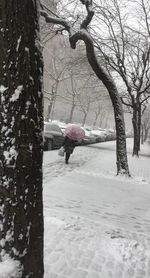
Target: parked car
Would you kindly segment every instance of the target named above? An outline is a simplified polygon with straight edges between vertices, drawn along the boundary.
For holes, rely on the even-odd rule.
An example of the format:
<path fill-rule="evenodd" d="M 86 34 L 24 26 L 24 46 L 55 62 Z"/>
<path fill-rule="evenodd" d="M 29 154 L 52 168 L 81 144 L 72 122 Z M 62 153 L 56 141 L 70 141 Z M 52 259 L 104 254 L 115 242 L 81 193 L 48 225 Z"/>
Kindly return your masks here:
<path fill-rule="evenodd" d="M 63 132 L 62 132 L 60 127 L 56 124 L 45 122 L 44 125 L 44 150 L 49 150 L 56 149 L 60 148 L 64 139 L 64 135 Z"/>
<path fill-rule="evenodd" d="M 106 138 L 106 131 L 104 131 L 97 129 L 92 130 L 91 132 L 96 139 L 97 144 L 99 142 L 104 142 Z"/>
<path fill-rule="evenodd" d="M 83 128 L 85 132 L 85 136 L 82 140 L 81 143 L 82 145 L 96 143 L 96 139 L 95 136 L 90 132 L 92 131 L 90 131 L 85 128 Z"/>
<path fill-rule="evenodd" d="M 114 130 L 110 129 L 108 129 L 107 132 L 106 141 L 109 141 L 117 139 L 116 138 L 116 134 Z"/>

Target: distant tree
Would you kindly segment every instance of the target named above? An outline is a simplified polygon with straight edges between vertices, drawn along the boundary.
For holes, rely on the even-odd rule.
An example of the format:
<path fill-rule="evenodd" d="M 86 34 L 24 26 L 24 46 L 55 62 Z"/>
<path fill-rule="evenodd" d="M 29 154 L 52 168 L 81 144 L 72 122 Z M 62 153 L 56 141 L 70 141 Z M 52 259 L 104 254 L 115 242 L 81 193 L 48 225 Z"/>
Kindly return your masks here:
<path fill-rule="evenodd" d="M 94 112 L 95 116 L 93 123 L 93 126 L 96 126 L 98 119 L 101 113 L 101 106 L 102 108 L 101 103 L 99 103 Z"/>
<path fill-rule="evenodd" d="M 44 56 L 45 60 L 44 69 L 44 98 L 48 104 L 46 105 L 47 109 L 46 114 L 46 121 L 53 118 L 53 114 L 55 114 L 55 106 L 57 101 L 59 101 L 69 104 L 71 107 L 69 116 L 67 120 L 70 122 L 72 121 L 74 112 L 77 104 L 76 91 L 78 84 L 83 79 L 85 79 L 85 74 L 82 71 L 82 78 L 81 77 L 81 72 L 83 69 L 83 62 L 81 58 L 80 50 L 76 52 L 77 56 L 73 55 L 72 51 L 65 38 L 59 35 L 57 37 L 53 37 L 47 43 L 44 47 Z M 50 46 L 50 51 L 48 50 Z"/>
<path fill-rule="evenodd" d="M 95 81 L 95 77 L 93 80 L 93 76 L 91 73 L 91 69 L 90 71 L 88 67 L 84 73 L 84 68 L 82 63 L 79 60 L 79 64 L 74 65 L 76 64 L 71 63 L 71 67 L 72 68 L 68 69 L 70 78 L 69 77 L 70 83 L 70 88 L 67 92 L 67 96 L 63 97 L 65 101 L 66 100 L 70 105 L 71 106 L 70 113 L 68 118 L 68 122 L 72 122 L 73 121 L 73 117 L 75 110 L 80 111 L 83 113 L 83 118 L 82 123 L 83 127 L 86 121 L 87 117 L 91 111 L 92 104 L 95 110 L 95 105 L 100 102 L 101 97 L 99 89 L 100 89 L 100 86 L 96 86 Z M 83 65 L 85 66 L 87 63 Z"/>
<path fill-rule="evenodd" d="M 68 123 L 71 123 L 73 120 L 74 113 L 75 109 L 78 105 L 78 95 L 79 93 L 77 89 L 77 85 L 73 78 L 73 74 L 72 69 L 69 75 L 70 75 L 70 90 L 67 90 L 67 95 L 65 99 L 67 100 L 67 101 L 71 106 L 71 107 L 68 119 L 68 121 L 67 119 Z"/>
<path fill-rule="evenodd" d="M 40 22 L 41 38 L 42 46 L 45 47 L 46 47 L 48 42 L 52 40 L 56 35 L 56 33 L 54 29 L 54 25 L 52 23 L 50 27 L 45 21 L 45 20 L 42 19 L 44 18 L 40 18 Z M 41 1 L 44 7 L 49 11 L 51 11 L 51 14 L 55 15 L 57 10 L 57 5 L 59 1 L 51 0 L 43 0 Z"/>
<path fill-rule="evenodd" d="M 80 105 L 79 103 L 79 105 L 81 110 L 83 113 L 82 126 L 84 126 L 86 122 L 87 117 L 89 112 L 92 100 L 91 99 L 91 95 L 86 92 L 86 97 L 84 93 L 84 96 L 80 95 L 79 100 Z"/>
<path fill-rule="evenodd" d="M 57 90 L 59 82 L 57 82 L 55 87 L 55 85 L 52 86 L 52 87 L 50 92 L 49 92 L 45 90 L 44 89 L 45 96 L 44 94 L 44 99 L 47 99 L 48 100 L 48 104 L 47 113 L 45 118 L 46 119 L 44 120 L 48 122 L 51 118 L 52 121 L 53 116 L 53 112 L 56 99 L 57 94 Z"/>
<path fill-rule="evenodd" d="M 44 120 L 49 121 L 51 119 L 52 121 L 54 109 L 57 96 L 58 96 L 58 89 L 61 81 L 62 83 L 63 79 L 63 76 L 61 79 L 61 75 L 63 75 L 64 70 L 65 72 L 65 66 L 58 74 L 58 75 L 54 77 L 55 76 L 50 75 L 51 77 L 51 82 L 52 82 L 49 92 L 48 90 L 44 90 L 44 98 L 48 100 L 48 106 L 46 115 L 46 119 Z"/>
<path fill-rule="evenodd" d="M 92 7 L 92 0 L 87 0 L 83 1 L 80 1 L 84 8 L 86 8 L 86 13 L 87 11 L 86 17 L 79 23 L 78 21 L 76 28 L 74 26 L 79 16 L 77 16 L 76 20 L 71 23 L 63 18 L 57 15 L 53 16 L 43 9 L 41 10 L 41 14 L 45 19 L 47 23 L 58 24 L 56 25 L 62 26 L 62 30 L 68 31 L 70 44 L 74 50 L 78 41 L 84 41 L 86 48 L 86 53 L 88 61 L 96 75 L 103 83 L 107 89 L 114 109 L 114 115 L 116 126 L 116 136 L 117 140 L 116 144 L 117 160 L 117 174 L 122 174 L 129 175 L 129 171 L 128 166 L 126 148 L 125 127 L 122 106 L 121 101 L 115 84 L 109 74 L 104 69 L 100 64 L 95 53 L 93 40 L 90 35 L 88 31 L 88 27 L 92 20 L 94 15 L 94 11 Z M 76 29 L 78 27 L 80 29 Z"/>
<path fill-rule="evenodd" d="M 56 100 L 58 96 L 58 91 L 60 96 L 61 95 L 60 93 L 59 86 L 60 88 L 62 83 L 65 79 L 65 75 L 67 71 L 67 65 L 64 52 L 62 56 L 62 52 L 58 50 L 55 46 L 56 42 L 60 43 L 59 37 L 58 40 L 51 39 L 51 41 L 44 46 L 43 51 L 45 55 L 44 74 L 44 99 L 49 101 L 48 102 L 46 114 L 46 121 L 49 121 L 49 119 L 52 119 Z M 50 47 L 50 51 L 49 52 L 48 46 Z"/>
<path fill-rule="evenodd" d="M 0 115 L 1 134 L 0 141 L 0 269 L 1 267 L 1 262 L 7 260 L 9 270 L 9 261 L 13 260 L 13 263 L 16 268 L 15 274 L 9 273 L 9 277 L 15 278 L 24 277 L 43 278 L 43 211 L 42 188 L 42 161 L 43 155 L 42 138 L 43 120 L 42 81 L 43 65 L 39 39 L 39 0 L 0 0 L 0 42 L 1 46 L 0 57 L 0 92 L 1 96 Z"/>
<path fill-rule="evenodd" d="M 101 93 L 100 96 L 100 98 L 96 98 L 95 104 L 94 115 L 93 128 L 94 126 L 98 126 L 100 127 L 104 121 L 105 121 L 107 116 L 109 113 L 110 111 L 110 114 L 112 110 L 112 106 L 110 100 L 109 95 L 106 95 L 104 91 L 104 94 Z"/>

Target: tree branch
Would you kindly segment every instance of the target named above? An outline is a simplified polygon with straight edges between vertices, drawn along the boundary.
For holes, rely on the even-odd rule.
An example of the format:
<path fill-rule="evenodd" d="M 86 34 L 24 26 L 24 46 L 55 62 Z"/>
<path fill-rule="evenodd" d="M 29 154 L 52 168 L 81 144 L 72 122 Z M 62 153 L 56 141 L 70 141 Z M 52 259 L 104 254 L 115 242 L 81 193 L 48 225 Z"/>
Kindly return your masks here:
<path fill-rule="evenodd" d="M 85 18 L 81 24 L 80 28 L 83 29 L 87 29 L 87 28 L 91 21 L 94 15 L 94 12 L 92 8 L 92 0 L 80 0 L 81 3 L 86 6 L 87 14 L 86 18 Z"/>
<path fill-rule="evenodd" d="M 40 14 L 46 19 L 44 20 L 48 23 L 51 23 L 60 25 L 64 27 L 67 32 L 68 30 L 68 32 L 71 37 L 72 33 L 73 35 L 71 25 L 64 19 L 63 18 L 50 16 L 45 10 L 41 10 Z"/>
<path fill-rule="evenodd" d="M 123 97 L 120 97 L 122 102 L 124 105 L 132 108 L 133 106 L 130 104 L 124 101 Z"/>
<path fill-rule="evenodd" d="M 141 101 L 141 105 L 142 104 L 147 101 L 150 97 L 150 96 L 147 96 L 146 98 Z"/>

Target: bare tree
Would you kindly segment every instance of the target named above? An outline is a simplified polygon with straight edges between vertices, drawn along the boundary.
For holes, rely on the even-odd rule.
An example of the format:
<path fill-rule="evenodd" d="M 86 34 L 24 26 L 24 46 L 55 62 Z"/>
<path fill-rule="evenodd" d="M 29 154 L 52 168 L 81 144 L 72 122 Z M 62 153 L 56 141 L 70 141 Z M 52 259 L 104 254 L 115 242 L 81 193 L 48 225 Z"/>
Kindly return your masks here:
<path fill-rule="evenodd" d="M 83 126 L 84 126 L 86 122 L 87 117 L 90 109 L 91 101 L 91 95 L 86 92 L 86 98 L 84 93 L 84 96 L 81 94 L 78 99 L 79 99 L 79 104 L 80 108 L 83 113 L 82 127 Z"/>
<path fill-rule="evenodd" d="M 105 95 L 107 94 L 100 88 L 100 97 L 95 99 L 95 102 L 96 106 L 95 104 L 94 115 L 95 115 L 93 123 L 93 127 L 97 126 L 97 125 L 101 126 L 105 119 L 107 113 L 108 116 L 109 112 L 111 112 L 112 108 L 112 104 L 111 106 L 109 95 Z"/>
<path fill-rule="evenodd" d="M 57 97 L 61 97 L 62 89 L 63 84 L 66 79 L 69 79 L 68 70 L 67 72 L 68 64 L 68 59 L 66 59 L 66 54 L 68 46 L 63 48 L 65 49 L 63 53 L 56 47 L 57 42 L 58 44 L 62 43 L 62 41 L 59 36 L 56 40 L 56 38 L 51 40 L 49 44 L 47 42 L 47 44 L 44 48 L 45 59 L 44 74 L 45 85 L 44 88 L 44 98 L 49 101 L 48 102 L 48 106 L 46 116 L 46 121 L 49 121 L 50 117 L 52 119 L 53 114 L 54 110 L 55 104 Z M 51 51 L 49 51 L 48 46 L 50 47 Z"/>
<path fill-rule="evenodd" d="M 71 71 L 70 76 L 71 89 L 68 92 L 67 94 L 69 99 L 68 99 L 71 105 L 70 113 L 68 118 L 68 122 L 71 123 L 73 121 L 73 117 L 76 106 L 77 108 L 78 102 L 78 97 L 79 91 L 78 93 L 77 85 L 73 78 L 73 74 Z"/>
<path fill-rule="evenodd" d="M 48 105 L 47 112 L 45 120 L 48 122 L 51 118 L 52 121 L 53 116 L 52 116 L 56 99 L 58 86 L 59 82 L 56 82 L 56 84 L 52 86 L 51 91 L 52 92 L 48 92 L 44 90 L 45 95 L 44 98 L 45 99 L 49 100 L 48 101 Z"/>
<path fill-rule="evenodd" d="M 121 93 L 122 94 L 121 98 L 123 103 L 132 113 L 132 120 L 134 135 L 133 155 L 138 156 L 140 148 L 140 146 L 141 113 L 143 104 L 145 104 L 150 96 L 149 90 L 150 86 L 150 27 L 150 3 L 146 0 L 129 1 L 125 0 L 121 1 L 115 0 L 105 1 L 101 0 L 100 2 L 95 1 L 96 9 L 96 21 L 98 26 L 104 30 L 103 34 L 98 30 L 92 27 L 92 33 L 95 41 L 95 45 L 100 52 L 108 67 L 116 73 L 117 80 L 120 77 L 123 82 Z M 132 15 L 134 21 L 130 19 Z M 133 14 L 134 9 L 136 13 Z"/>
<path fill-rule="evenodd" d="M 54 25 L 52 23 L 50 27 L 41 16 L 40 21 L 41 38 L 42 46 L 45 47 L 46 47 L 48 42 L 52 40 L 57 35 L 54 29 Z M 51 13 L 51 15 L 55 15 L 57 10 L 57 5 L 59 1 L 51 0 L 41 0 L 42 4 L 45 8 L 45 9 Z"/>
<path fill-rule="evenodd" d="M 86 53 L 88 61 L 98 78 L 102 81 L 104 85 L 107 89 L 113 105 L 114 110 L 114 114 L 116 126 L 117 142 L 116 140 L 117 164 L 117 174 L 122 174 L 129 175 L 129 171 L 128 166 L 126 148 L 125 127 L 122 107 L 120 98 L 115 84 L 110 76 L 99 63 L 94 49 L 94 45 L 93 40 L 90 35 L 87 29 L 94 16 L 94 11 L 92 7 L 92 0 L 82 0 L 81 3 L 86 10 L 87 13 L 84 19 L 80 23 L 80 27 L 79 22 L 75 28 L 74 23 L 72 26 L 68 21 L 63 18 L 59 16 L 51 16 L 46 10 L 42 9 L 41 14 L 45 19 L 47 23 L 51 23 L 56 24 L 60 26 L 68 32 L 70 44 L 74 50 L 78 41 L 83 41 L 86 46 Z M 79 26 L 79 27 L 78 31 L 74 30 Z"/>
<path fill-rule="evenodd" d="M 34 0 L 30 1 L 26 0 L 1 0 L 0 5 L 0 40 L 1 44 L 0 61 L 0 83 L 1 103 L 0 107 L 1 111 L 0 115 L 1 119 L 0 158 L 0 264 L 7 259 L 7 264 L 12 259 L 13 263 L 16 268 L 15 274 L 9 273 L 9 277 L 15 278 L 24 277 L 30 277 L 43 278 L 43 214 L 42 189 L 42 159 L 43 155 L 42 138 L 43 120 L 42 97 L 42 80 L 43 66 L 39 38 L 39 0 Z"/>
<path fill-rule="evenodd" d="M 95 118 L 94 119 L 93 126 L 96 126 L 98 119 L 101 113 L 101 104 L 99 103 L 97 107 L 94 112 L 95 112 Z"/>

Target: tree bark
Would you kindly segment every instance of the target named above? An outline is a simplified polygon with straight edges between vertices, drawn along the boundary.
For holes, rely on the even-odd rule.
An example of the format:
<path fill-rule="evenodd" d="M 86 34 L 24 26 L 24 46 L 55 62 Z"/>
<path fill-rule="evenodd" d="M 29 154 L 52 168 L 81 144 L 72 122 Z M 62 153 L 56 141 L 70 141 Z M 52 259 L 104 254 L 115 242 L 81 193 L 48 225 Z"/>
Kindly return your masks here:
<path fill-rule="evenodd" d="M 133 129 L 133 151 L 132 155 L 135 156 L 139 156 L 139 133 L 138 118 L 138 111 L 136 107 L 137 106 L 133 106 L 133 115 L 132 119 Z"/>
<path fill-rule="evenodd" d="M 141 137 L 141 108 L 140 104 L 137 103 L 133 105 L 133 115 L 132 119 L 133 129 L 133 138 L 134 136 L 133 143 L 133 151 L 132 155 L 135 156 L 139 157 L 140 144 L 141 140 L 140 141 Z"/>
<path fill-rule="evenodd" d="M 82 40 L 85 42 L 86 48 L 87 57 L 90 65 L 97 76 L 103 83 L 107 89 L 113 106 L 114 111 L 114 115 L 116 127 L 116 150 L 117 162 L 116 160 L 117 168 L 117 174 L 121 174 L 130 175 L 129 172 L 127 157 L 126 146 L 125 125 L 124 121 L 122 105 L 120 97 L 116 87 L 113 81 L 104 69 L 99 65 L 94 49 L 94 47 L 92 39 L 89 34 L 85 29 L 81 29 L 80 31 L 75 33 L 74 35 L 70 36 L 70 43 L 72 48 L 75 49 L 77 41 Z"/>
<path fill-rule="evenodd" d="M 0 240 L 0 261 L 3 261 L 7 255 L 19 264 L 18 265 L 15 276 L 10 275 L 11 278 L 24 277 L 43 278 L 44 269 L 43 264 L 43 211 L 42 188 L 42 171 L 43 149 L 42 135 L 43 125 L 43 98 L 42 87 L 43 65 L 39 39 L 39 0 L 1 0 L 0 27 L 1 31 L 0 38 L 0 42 L 2 46 L 0 56 L 0 73 L 1 113 L 0 175 Z"/>
<path fill-rule="evenodd" d="M 144 142 L 144 127 L 142 123 L 141 128 L 141 144 L 145 143 Z"/>
<path fill-rule="evenodd" d="M 138 107 L 138 134 L 139 132 L 138 137 L 138 146 L 139 144 L 138 148 L 139 152 L 140 151 L 141 137 L 141 104 L 139 104 Z"/>

